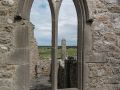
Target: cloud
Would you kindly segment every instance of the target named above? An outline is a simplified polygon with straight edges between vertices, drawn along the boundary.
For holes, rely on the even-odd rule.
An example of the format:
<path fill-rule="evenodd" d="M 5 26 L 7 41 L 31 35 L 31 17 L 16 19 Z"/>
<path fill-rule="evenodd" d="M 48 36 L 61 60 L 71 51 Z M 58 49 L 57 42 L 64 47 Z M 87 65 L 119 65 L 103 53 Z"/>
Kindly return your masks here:
<path fill-rule="evenodd" d="M 32 23 L 35 25 L 34 35 L 37 41 L 38 45 L 51 45 L 51 32 L 52 34 L 51 29 L 51 14 L 48 2 L 46 1 L 48 0 L 34 0 L 34 3 L 32 7 L 31 14 L 30 18 Z M 62 37 L 63 38 L 66 38 L 67 44 L 70 45 L 76 45 L 77 43 L 77 17 L 74 5 L 72 1 L 73 0 L 63 0 L 62 5 L 60 10 L 59 21 L 59 27 L 58 36 L 59 46 L 61 42 Z"/>

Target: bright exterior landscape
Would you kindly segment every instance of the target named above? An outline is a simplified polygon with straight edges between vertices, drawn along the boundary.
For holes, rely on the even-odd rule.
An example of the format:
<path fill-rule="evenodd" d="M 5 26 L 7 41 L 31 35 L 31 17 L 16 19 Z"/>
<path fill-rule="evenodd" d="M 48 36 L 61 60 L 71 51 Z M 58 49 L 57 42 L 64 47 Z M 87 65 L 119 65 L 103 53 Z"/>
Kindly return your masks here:
<path fill-rule="evenodd" d="M 36 39 L 39 50 L 39 54 L 41 59 L 51 59 L 51 37 L 52 39 L 51 34 L 52 34 L 51 31 L 51 14 L 48 1 L 46 0 L 35 0 L 32 7 L 31 14 L 31 22 L 35 25 L 34 36 Z M 67 56 L 76 57 L 77 55 L 77 46 L 76 48 L 77 42 L 77 17 L 74 4 L 73 4 L 72 0 L 64 0 L 62 3 L 60 10 L 60 12 L 58 24 L 59 29 L 58 30 L 58 46 L 59 44 L 60 47 L 61 43 L 62 38 L 64 38 L 66 39 L 68 48 L 67 49 Z M 60 48 L 59 46 L 58 53 L 58 58 L 61 58 L 61 46 Z M 70 9 L 74 12 L 70 12 L 69 10 Z M 66 8 L 69 7 L 71 8 Z"/>
<path fill-rule="evenodd" d="M 43 59 L 50 59 L 51 57 L 51 46 L 40 46 L 38 47 L 40 58 Z M 75 57 L 77 56 L 77 47 L 75 46 L 67 46 L 67 51 L 66 51 L 68 56 Z M 61 58 L 61 47 L 58 47 L 58 58 Z"/>

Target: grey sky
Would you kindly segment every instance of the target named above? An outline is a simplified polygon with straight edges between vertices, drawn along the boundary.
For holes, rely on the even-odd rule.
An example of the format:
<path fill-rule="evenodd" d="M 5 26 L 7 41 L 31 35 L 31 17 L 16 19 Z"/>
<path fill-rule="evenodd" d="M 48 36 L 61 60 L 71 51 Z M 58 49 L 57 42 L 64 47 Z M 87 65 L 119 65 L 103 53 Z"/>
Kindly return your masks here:
<path fill-rule="evenodd" d="M 49 5 L 47 0 L 34 0 L 34 3 L 32 7 L 31 14 L 31 21 L 35 26 L 34 35 L 37 41 L 37 44 L 40 45 L 51 45 L 51 15 Z M 72 45 L 70 46 L 76 45 L 77 31 L 77 18 L 75 8 L 73 3 L 72 0 L 63 0 L 62 5 L 60 10 L 59 21 L 59 34 L 58 41 L 59 39 L 59 44 L 60 46 L 60 42 L 62 38 L 66 38 L 67 42 L 67 45 Z"/>

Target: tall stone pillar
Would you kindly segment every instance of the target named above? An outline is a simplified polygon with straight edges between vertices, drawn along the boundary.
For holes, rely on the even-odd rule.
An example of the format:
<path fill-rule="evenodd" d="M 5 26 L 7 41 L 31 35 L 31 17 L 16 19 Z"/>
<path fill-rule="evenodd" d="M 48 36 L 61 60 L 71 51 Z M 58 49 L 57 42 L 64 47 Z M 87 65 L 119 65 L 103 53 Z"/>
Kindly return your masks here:
<path fill-rule="evenodd" d="M 62 39 L 61 44 L 62 48 L 61 49 L 61 57 L 63 61 L 66 59 L 66 40 L 64 39 Z"/>
<path fill-rule="evenodd" d="M 57 90 L 57 78 L 58 74 L 57 76 L 58 72 L 58 64 L 57 57 L 58 43 L 58 19 L 59 11 L 61 4 L 62 0 L 54 0 L 56 1 L 52 0 L 48 0 L 50 4 L 51 8 L 52 13 L 53 11 L 52 16 L 52 56 L 51 54 L 52 58 L 52 67 L 51 65 L 52 69 L 52 90 Z M 53 5 L 51 3 L 52 1 Z"/>

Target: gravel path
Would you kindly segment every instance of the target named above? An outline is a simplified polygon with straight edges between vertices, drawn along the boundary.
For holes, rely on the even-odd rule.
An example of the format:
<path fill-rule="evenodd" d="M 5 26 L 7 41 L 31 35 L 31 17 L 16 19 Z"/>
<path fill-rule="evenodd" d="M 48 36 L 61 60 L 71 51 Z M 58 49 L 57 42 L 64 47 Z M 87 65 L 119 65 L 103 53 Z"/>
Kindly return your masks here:
<path fill-rule="evenodd" d="M 50 81 L 49 83 L 48 80 L 49 82 L 49 77 L 47 76 L 39 76 L 41 77 L 37 79 L 33 81 L 32 80 L 31 89 L 29 90 L 52 90 L 51 87 Z M 79 90 L 75 88 L 69 88 L 67 89 L 57 89 L 60 90 Z"/>
<path fill-rule="evenodd" d="M 37 79 L 32 82 L 31 89 L 29 90 L 51 90 L 51 85 L 49 81 L 48 83 L 49 77 L 47 76 L 39 76 L 41 77 Z"/>

